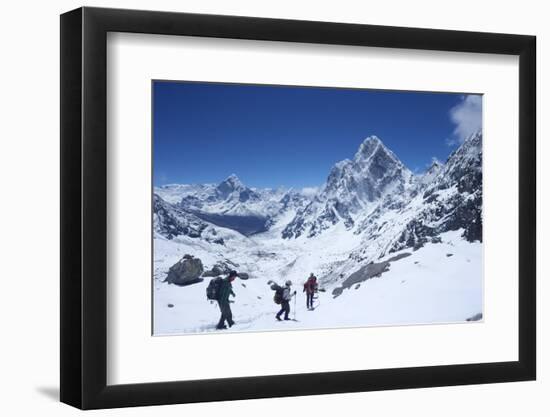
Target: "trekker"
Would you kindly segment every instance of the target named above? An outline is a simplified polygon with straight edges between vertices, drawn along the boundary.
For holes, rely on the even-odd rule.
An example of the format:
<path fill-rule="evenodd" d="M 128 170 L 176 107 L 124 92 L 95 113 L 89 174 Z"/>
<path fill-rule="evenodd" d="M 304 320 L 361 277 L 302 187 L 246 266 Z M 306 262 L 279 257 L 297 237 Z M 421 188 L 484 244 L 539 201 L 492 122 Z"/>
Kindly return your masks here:
<path fill-rule="evenodd" d="M 277 313 L 276 318 L 277 320 L 281 321 L 281 316 L 284 312 L 284 320 L 290 320 L 289 316 L 290 310 L 290 301 L 294 295 L 297 295 L 295 290 L 293 294 L 291 291 L 292 282 L 289 280 L 285 282 L 285 287 L 283 287 L 281 303 L 281 310 Z"/>
<path fill-rule="evenodd" d="M 306 306 L 308 310 L 313 310 L 313 303 L 314 295 L 317 290 L 317 279 L 314 275 L 312 272 L 304 285 L 304 290 L 302 291 L 306 293 Z"/>
<path fill-rule="evenodd" d="M 217 299 L 221 314 L 219 322 L 216 329 L 220 330 L 223 329 L 227 329 L 225 322 L 226 320 L 229 327 L 231 327 L 235 324 L 232 318 L 232 312 L 230 306 L 229 296 L 231 295 L 235 297 L 232 287 L 232 282 L 236 279 L 237 275 L 237 271 L 232 270 L 227 277 L 221 280 L 218 299 Z"/>

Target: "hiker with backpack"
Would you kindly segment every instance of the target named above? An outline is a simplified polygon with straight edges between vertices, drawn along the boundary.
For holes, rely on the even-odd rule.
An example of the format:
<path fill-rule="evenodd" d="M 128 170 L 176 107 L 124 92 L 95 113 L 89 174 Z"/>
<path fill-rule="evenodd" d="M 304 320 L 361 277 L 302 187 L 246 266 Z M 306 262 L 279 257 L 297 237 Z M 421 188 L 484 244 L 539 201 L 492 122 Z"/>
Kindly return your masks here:
<path fill-rule="evenodd" d="M 227 329 L 226 322 L 229 327 L 233 327 L 234 323 L 230 306 L 229 296 L 231 295 L 235 297 L 232 287 L 232 283 L 238 275 L 237 271 L 231 270 L 226 278 L 214 278 L 209 284 L 207 288 L 207 299 L 213 300 L 217 301 L 220 309 L 221 315 L 220 319 L 216 328 L 217 330 Z"/>
<path fill-rule="evenodd" d="M 272 283 L 271 289 L 275 290 L 274 300 L 276 304 L 281 304 L 281 309 L 276 315 L 276 320 L 282 321 L 281 316 L 284 312 L 284 320 L 290 320 L 289 316 L 290 312 L 290 302 L 291 298 L 297 294 L 295 290 L 292 294 L 291 290 L 292 282 L 290 280 L 286 281 L 286 282 L 284 287 L 270 281 L 267 283 Z"/>
<path fill-rule="evenodd" d="M 313 273 L 312 272 L 304 285 L 303 293 L 304 291 L 306 294 L 306 306 L 309 311 L 313 310 L 313 302 L 314 296 L 317 290 L 317 279 Z"/>

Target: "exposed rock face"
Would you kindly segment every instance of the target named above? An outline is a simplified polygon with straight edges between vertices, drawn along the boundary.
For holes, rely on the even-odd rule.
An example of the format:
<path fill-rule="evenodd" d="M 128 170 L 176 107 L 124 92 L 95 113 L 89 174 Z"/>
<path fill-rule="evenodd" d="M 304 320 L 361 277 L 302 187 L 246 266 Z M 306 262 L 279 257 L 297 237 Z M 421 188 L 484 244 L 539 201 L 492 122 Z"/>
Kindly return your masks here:
<path fill-rule="evenodd" d="M 291 190 L 284 194 L 284 196 L 278 201 L 282 204 L 281 211 L 283 212 L 289 209 L 303 209 L 310 202 L 309 198 L 298 192 Z"/>
<path fill-rule="evenodd" d="M 444 164 L 443 164 L 436 160 L 434 160 L 431 165 L 428 169 L 419 179 L 419 183 L 424 186 L 428 186 L 439 174 L 444 167 Z"/>
<path fill-rule="evenodd" d="M 316 236 L 337 223 L 343 222 L 346 228 L 350 229 L 354 226 L 357 215 L 366 210 L 389 193 L 396 194 L 403 194 L 409 191 L 414 181 L 414 176 L 392 152 L 384 146 L 380 139 L 375 136 L 370 136 L 363 142 L 352 160 L 343 160 L 334 165 L 328 176 L 324 189 L 312 202 L 299 212 L 282 233 L 283 238 L 296 238 L 305 233 L 308 237 Z"/>
<path fill-rule="evenodd" d="M 203 231 L 207 228 L 207 224 L 194 215 L 183 210 L 165 201 L 155 193 L 153 199 L 153 226 L 155 231 L 169 239 L 172 239 L 177 236 L 184 235 L 194 238 L 201 237 Z"/>
<path fill-rule="evenodd" d="M 348 289 L 355 285 L 356 285 L 356 290 L 361 283 L 372 278 L 381 276 L 381 274 L 389 270 L 390 263 L 409 256 L 412 255 L 409 253 L 404 253 L 393 257 L 385 261 L 377 263 L 372 262 L 362 267 L 358 270 L 350 275 L 349 277 L 342 281 L 341 286 L 335 288 L 332 293 L 334 297 L 338 297 L 342 293 L 344 289 Z"/>
<path fill-rule="evenodd" d="M 392 246 L 390 252 L 398 251 L 404 248 L 411 247 L 418 249 L 431 239 L 444 232 L 453 230 L 464 229 L 463 237 L 469 241 L 482 241 L 482 135 L 481 130 L 468 138 L 448 159 L 445 165 L 427 186 L 423 191 L 423 203 L 420 211 L 406 225 L 400 236 Z"/>
<path fill-rule="evenodd" d="M 184 257 L 169 269 L 165 282 L 182 286 L 188 285 L 200 282 L 202 281 L 201 275 L 204 270 L 202 262 L 199 258 L 195 258 L 190 255 L 184 255 Z"/>

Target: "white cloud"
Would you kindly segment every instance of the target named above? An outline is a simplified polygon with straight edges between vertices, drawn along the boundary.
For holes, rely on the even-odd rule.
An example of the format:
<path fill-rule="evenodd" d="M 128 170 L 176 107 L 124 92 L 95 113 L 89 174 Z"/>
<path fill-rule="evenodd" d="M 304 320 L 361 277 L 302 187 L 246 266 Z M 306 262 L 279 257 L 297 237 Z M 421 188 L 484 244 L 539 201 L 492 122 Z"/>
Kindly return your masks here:
<path fill-rule="evenodd" d="M 450 110 L 450 118 L 456 125 L 453 133 L 455 138 L 449 138 L 446 140 L 447 144 L 452 145 L 456 143 L 462 143 L 468 136 L 482 128 L 482 95 L 468 95 L 463 97 L 461 102 Z"/>

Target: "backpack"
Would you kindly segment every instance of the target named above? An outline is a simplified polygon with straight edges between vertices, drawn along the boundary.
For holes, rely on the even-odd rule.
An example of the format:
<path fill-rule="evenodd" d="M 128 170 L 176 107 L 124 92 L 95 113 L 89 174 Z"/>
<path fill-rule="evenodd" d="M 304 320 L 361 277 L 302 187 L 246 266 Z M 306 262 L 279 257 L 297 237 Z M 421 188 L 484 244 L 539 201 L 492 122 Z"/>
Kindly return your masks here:
<path fill-rule="evenodd" d="M 209 283 L 206 289 L 206 295 L 208 300 L 219 300 L 221 284 L 222 284 L 222 278 L 220 277 L 216 277 L 218 278 L 213 278 Z"/>
<path fill-rule="evenodd" d="M 271 286 L 272 291 L 273 290 L 275 290 L 274 298 L 273 299 L 276 304 L 281 304 L 283 300 L 283 294 L 284 288 L 276 284 L 275 284 Z"/>

